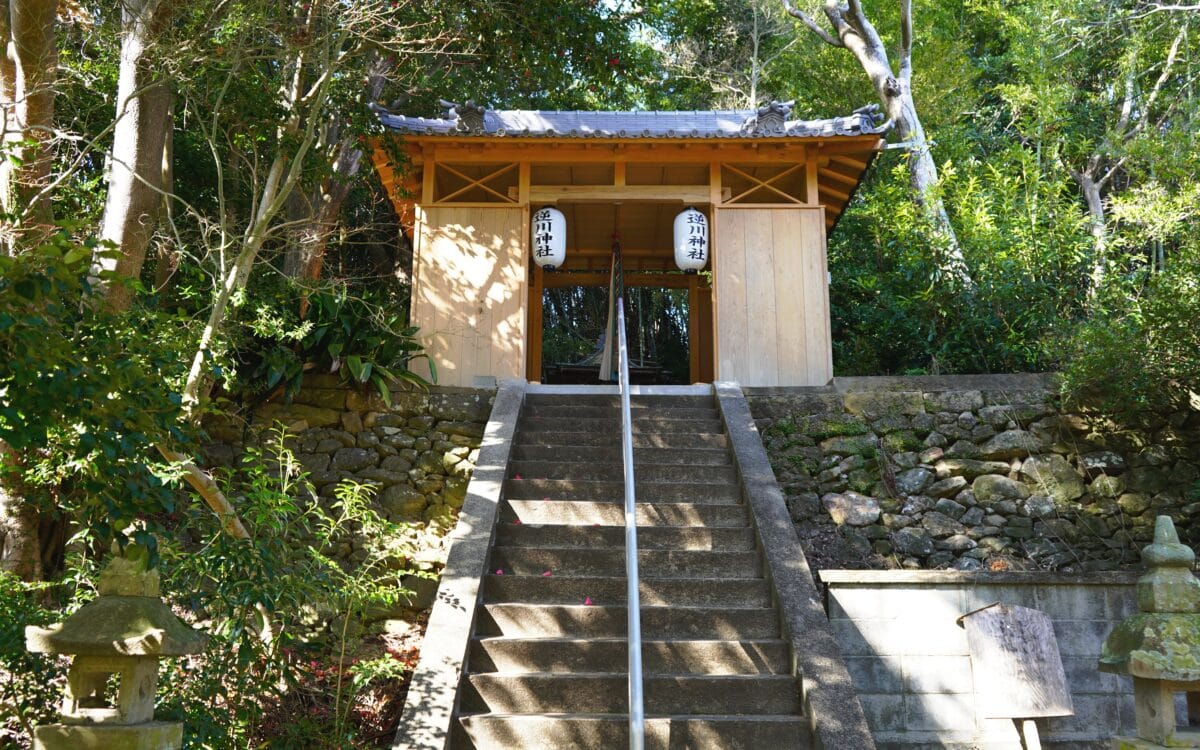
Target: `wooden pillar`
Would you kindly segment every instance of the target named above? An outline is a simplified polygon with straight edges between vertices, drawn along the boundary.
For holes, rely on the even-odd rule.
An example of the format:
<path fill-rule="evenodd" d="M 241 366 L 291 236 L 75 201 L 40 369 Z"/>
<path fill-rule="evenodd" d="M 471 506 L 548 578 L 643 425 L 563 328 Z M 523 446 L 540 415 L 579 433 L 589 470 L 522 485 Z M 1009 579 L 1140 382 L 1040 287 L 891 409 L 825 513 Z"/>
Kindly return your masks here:
<path fill-rule="evenodd" d="M 697 274 L 688 276 L 688 341 L 689 363 L 689 382 L 694 383 L 701 381 L 700 370 L 701 345 L 700 338 L 699 282 L 701 277 Z"/>
<path fill-rule="evenodd" d="M 528 298 L 526 369 L 526 380 L 540 382 L 542 374 L 543 304 L 544 274 L 543 270 L 535 264 L 529 263 L 531 268 Z"/>
<path fill-rule="evenodd" d="M 719 313 L 719 306 L 714 289 L 710 288 L 703 296 L 703 300 L 698 299 L 699 323 L 705 330 L 704 347 L 700 352 L 699 381 L 710 382 L 721 376 L 716 367 L 715 356 L 717 348 L 717 317 Z M 709 226 L 709 268 L 715 280 L 717 266 L 721 249 L 717 241 L 719 216 L 718 207 L 723 200 L 721 163 L 713 160 L 709 166 L 710 209 Z"/>
<path fill-rule="evenodd" d="M 810 146 L 806 148 L 806 192 L 805 199 L 807 204 L 813 206 L 820 205 L 819 194 L 819 190 L 818 171 L 819 167 L 816 148 Z"/>

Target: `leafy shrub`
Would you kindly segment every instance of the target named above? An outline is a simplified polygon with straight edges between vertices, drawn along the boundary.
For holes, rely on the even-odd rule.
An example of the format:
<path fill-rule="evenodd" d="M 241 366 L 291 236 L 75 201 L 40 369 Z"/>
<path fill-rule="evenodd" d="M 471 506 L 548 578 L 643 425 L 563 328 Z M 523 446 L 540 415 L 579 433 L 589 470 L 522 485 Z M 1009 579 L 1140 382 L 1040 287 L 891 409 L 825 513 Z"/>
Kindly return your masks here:
<path fill-rule="evenodd" d="M 302 691 L 322 686 L 321 710 L 289 718 L 288 727 L 299 747 L 354 747 L 356 729 L 351 709 L 359 692 L 373 681 L 397 672 L 364 664 L 351 671 L 348 654 L 366 614 L 395 606 L 401 597 L 412 594 L 402 586 L 403 577 L 417 573 L 415 561 L 422 542 L 420 526 L 389 523 L 369 506 L 370 487 L 349 483 L 340 485 L 332 502 L 316 498 L 298 464 L 279 439 L 267 454 L 250 452 L 241 470 L 226 482 L 253 540 L 236 540 L 223 532 L 216 517 L 201 508 L 187 514 L 170 544 L 163 544 L 164 587 L 176 607 L 192 614 L 213 639 L 204 655 L 169 664 L 162 682 L 160 716 L 185 722 L 185 745 L 190 748 L 243 748 L 270 739 L 274 746 L 289 747 L 287 736 L 269 738 L 261 735 L 267 714 Z M 333 554 L 353 536 L 360 540 L 362 553 L 354 564 L 337 560 Z M 269 623 L 270 638 L 264 638 L 264 612 Z"/>
<path fill-rule="evenodd" d="M 1118 416 L 1132 417 L 1141 413 L 1187 407 L 1200 411 L 1200 290 L 1200 247 L 1182 248 L 1163 271 L 1153 273 L 1143 269 L 1108 283 L 1096 301 L 1094 313 L 1063 341 L 1063 389 Z"/>
<path fill-rule="evenodd" d="M 300 318 L 298 302 L 301 293 L 289 283 L 272 298 L 265 299 L 253 306 L 251 318 L 242 323 L 247 334 L 237 346 L 238 372 L 232 379 L 232 390 L 248 395 L 267 394 L 282 386 L 289 397 L 299 391 L 304 373 L 308 371 L 339 373 L 348 381 L 361 385 L 373 385 L 384 400 L 390 402 L 389 384 L 399 381 L 427 385 L 423 378 L 407 368 L 411 361 L 425 357 L 416 336 L 417 328 L 405 325 L 406 312 L 398 300 L 372 290 L 351 288 L 347 283 L 334 283 L 311 294 L 306 317 Z"/>
<path fill-rule="evenodd" d="M 144 311 L 116 315 L 106 310 L 89 270 L 96 245 L 74 243 L 65 230 L 54 234 L 45 245 L 13 257 L 0 256 L 0 436 L 20 458 L 20 466 L 0 467 L 0 472 L 17 471 L 26 489 L 25 501 L 37 503 L 44 512 L 62 514 L 103 538 L 119 533 L 136 517 L 150 518 L 173 509 L 176 497 L 148 458 L 157 442 L 187 451 L 188 437 L 181 427 L 180 395 L 171 387 L 181 374 L 179 343 L 157 338 L 163 332 L 178 328 Z M 139 541 L 153 547 L 154 536 L 146 529 L 139 531 Z"/>
<path fill-rule="evenodd" d="M 25 584 L 7 571 L 0 571 L 0 747 L 27 747 L 34 725 L 55 720 L 57 705 L 65 680 L 64 660 L 50 659 L 28 653 L 25 648 L 24 629 L 26 625 L 47 625 L 60 619 L 60 614 L 48 609 L 40 602 L 50 587 L 49 583 Z"/>

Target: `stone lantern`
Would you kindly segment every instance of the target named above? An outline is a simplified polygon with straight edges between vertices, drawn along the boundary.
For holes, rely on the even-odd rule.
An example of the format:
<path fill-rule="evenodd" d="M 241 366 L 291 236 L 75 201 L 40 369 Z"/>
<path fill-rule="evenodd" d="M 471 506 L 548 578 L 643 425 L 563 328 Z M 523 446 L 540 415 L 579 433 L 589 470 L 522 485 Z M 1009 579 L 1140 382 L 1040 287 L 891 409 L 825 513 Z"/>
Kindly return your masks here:
<path fill-rule="evenodd" d="M 1143 549 L 1142 558 L 1148 570 L 1138 581 L 1136 589 L 1139 612 L 1121 622 L 1106 638 L 1099 664 L 1099 670 L 1129 676 L 1133 679 L 1137 738 L 1116 738 L 1113 746 L 1119 750 L 1149 750 L 1153 748 L 1179 748 L 1200 747 L 1200 732 L 1176 727 L 1176 693 L 1188 693 L 1189 705 L 1194 707 L 1200 692 L 1200 583 L 1190 571 L 1196 556 L 1192 549 L 1180 542 L 1170 516 L 1159 516 L 1156 520 L 1154 542 Z"/>
<path fill-rule="evenodd" d="M 26 646 L 30 652 L 72 656 L 59 723 L 39 726 L 34 729 L 34 750 L 75 750 L 79 748 L 104 748 L 108 750 L 172 750 L 182 745 L 182 724 L 153 720 L 159 657 L 180 656 L 202 652 L 208 638 L 180 621 L 160 598 L 159 572 L 149 567 L 146 549 L 132 544 L 122 553 L 114 547 L 114 556 L 99 577 L 98 597 L 63 622 L 46 628 L 26 627 Z"/>

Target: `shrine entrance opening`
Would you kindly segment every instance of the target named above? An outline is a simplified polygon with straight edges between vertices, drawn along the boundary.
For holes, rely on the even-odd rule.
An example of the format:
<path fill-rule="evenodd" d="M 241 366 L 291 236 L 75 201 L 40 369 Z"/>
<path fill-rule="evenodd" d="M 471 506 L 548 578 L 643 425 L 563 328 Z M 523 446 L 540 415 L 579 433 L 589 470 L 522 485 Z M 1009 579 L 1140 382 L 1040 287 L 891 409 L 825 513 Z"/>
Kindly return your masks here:
<path fill-rule="evenodd" d="M 683 384 L 713 381 L 713 331 L 711 273 L 683 273 L 675 267 L 673 245 L 674 217 L 687 207 L 679 200 L 584 201 L 562 199 L 553 203 L 567 217 L 567 258 L 561 268 L 547 272 L 530 263 L 527 379 L 547 383 L 593 384 L 601 382 L 599 362 L 608 317 L 613 241 L 620 243 L 632 383 L 644 384 Z M 701 203 L 693 207 L 710 215 L 710 206 Z M 696 180 L 707 174 L 697 170 Z"/>

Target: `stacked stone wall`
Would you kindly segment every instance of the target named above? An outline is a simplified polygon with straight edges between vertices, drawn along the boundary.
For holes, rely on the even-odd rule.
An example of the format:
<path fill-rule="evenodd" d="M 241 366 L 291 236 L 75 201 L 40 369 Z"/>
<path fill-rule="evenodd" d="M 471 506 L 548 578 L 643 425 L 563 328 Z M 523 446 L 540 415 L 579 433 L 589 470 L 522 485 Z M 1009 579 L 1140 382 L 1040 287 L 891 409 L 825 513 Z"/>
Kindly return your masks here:
<path fill-rule="evenodd" d="M 1150 540 L 1156 515 L 1169 513 L 1194 545 L 1200 538 L 1200 411 L 1190 410 L 1148 417 L 1139 425 L 1121 425 L 1083 407 L 1063 407 L 1053 378 L 1046 376 L 963 376 L 952 378 L 839 378 L 828 388 L 748 389 L 747 395 L 798 530 L 817 567 L 901 567 L 905 568 L 1110 570 L 1137 563 L 1140 548 Z"/>
<path fill-rule="evenodd" d="M 248 446 L 263 446 L 282 429 L 285 443 L 308 473 L 311 484 L 322 499 L 332 499 L 338 483 L 349 480 L 373 487 L 372 506 L 392 522 L 422 522 L 441 532 L 451 528 L 465 495 L 495 394 L 494 390 L 434 387 L 427 390 L 393 389 L 389 405 L 377 393 L 349 387 L 333 376 L 310 376 L 290 402 L 280 400 L 261 405 L 245 417 L 211 420 L 204 425 L 212 443 L 206 447 L 206 457 L 212 465 L 235 467 Z M 336 556 L 353 562 L 363 554 L 356 540 L 349 540 L 336 551 Z"/>

